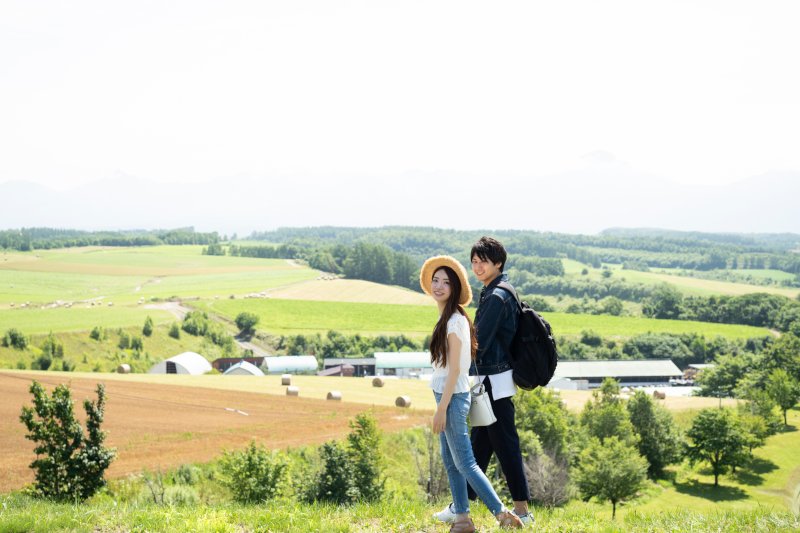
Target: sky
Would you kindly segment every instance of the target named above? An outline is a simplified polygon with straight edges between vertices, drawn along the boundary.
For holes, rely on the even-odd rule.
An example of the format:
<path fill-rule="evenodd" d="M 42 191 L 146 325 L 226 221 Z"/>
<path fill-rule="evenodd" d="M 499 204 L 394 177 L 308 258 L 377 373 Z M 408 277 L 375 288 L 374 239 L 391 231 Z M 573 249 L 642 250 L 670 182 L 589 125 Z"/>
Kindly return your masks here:
<path fill-rule="evenodd" d="M 591 210 L 597 190 L 580 184 L 602 180 L 618 205 L 643 202 L 649 188 L 667 186 L 686 196 L 780 173 L 783 184 L 800 179 L 800 36 L 800 3 L 793 1 L 566 1 L 560 2 L 382 1 L 74 1 L 0 1 L 0 185 L 22 181 L 63 192 L 105 181 L 143 180 L 153 186 L 223 184 L 244 190 L 252 183 L 287 210 L 316 206 L 299 223 L 380 225 L 386 211 L 381 205 L 402 197 L 408 214 L 385 218 L 387 223 L 476 227 L 489 215 L 475 208 L 467 213 L 453 207 L 478 203 L 486 191 L 501 186 L 522 203 L 535 201 L 539 184 L 564 182 L 563 194 L 580 199 L 581 213 Z M 537 223 L 550 229 L 595 231 L 610 223 L 683 227 L 671 217 L 653 219 L 633 213 L 618 220 L 592 220 L 590 211 L 583 224 Z M 329 203 L 365 194 L 375 201 L 358 203 L 362 218 L 344 216 Z M 688 221 L 686 229 L 725 229 L 727 222 L 712 212 L 706 220 Z M 758 230 L 800 231 L 800 218 L 782 217 Z M 65 223 L 109 228 L 113 220 L 64 219 Z M 36 218 L 0 218 L 0 226 L 38 225 Z M 520 227 L 526 220 L 498 216 L 493 227 Z M 284 224 L 282 220 L 249 221 L 257 230 Z M 730 223 L 731 231 L 747 231 L 748 225 Z M 42 223 L 61 223 L 43 216 Z"/>

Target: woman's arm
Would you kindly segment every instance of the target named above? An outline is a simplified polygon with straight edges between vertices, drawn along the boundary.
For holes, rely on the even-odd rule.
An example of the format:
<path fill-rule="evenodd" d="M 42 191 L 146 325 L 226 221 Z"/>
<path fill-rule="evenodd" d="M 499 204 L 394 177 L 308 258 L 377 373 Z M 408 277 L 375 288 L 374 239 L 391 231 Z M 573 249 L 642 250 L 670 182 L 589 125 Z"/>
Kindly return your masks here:
<path fill-rule="evenodd" d="M 447 367 L 448 371 L 442 396 L 434 416 L 433 421 L 432 429 L 434 433 L 439 433 L 445 430 L 447 408 L 451 400 L 460 371 L 460 359 L 461 341 L 455 333 L 449 333 L 447 337 Z"/>

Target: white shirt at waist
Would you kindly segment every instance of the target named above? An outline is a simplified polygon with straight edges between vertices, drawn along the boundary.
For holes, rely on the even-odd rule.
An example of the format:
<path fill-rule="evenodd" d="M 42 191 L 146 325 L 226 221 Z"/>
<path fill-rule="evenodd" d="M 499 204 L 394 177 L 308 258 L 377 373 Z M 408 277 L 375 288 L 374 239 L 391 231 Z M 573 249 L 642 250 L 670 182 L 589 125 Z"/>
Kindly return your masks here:
<path fill-rule="evenodd" d="M 504 372 L 487 376 L 481 376 L 479 377 L 482 382 L 487 377 L 490 379 L 492 399 L 496 400 L 513 396 L 517 390 L 516 386 L 513 381 L 513 370 L 508 370 Z"/>

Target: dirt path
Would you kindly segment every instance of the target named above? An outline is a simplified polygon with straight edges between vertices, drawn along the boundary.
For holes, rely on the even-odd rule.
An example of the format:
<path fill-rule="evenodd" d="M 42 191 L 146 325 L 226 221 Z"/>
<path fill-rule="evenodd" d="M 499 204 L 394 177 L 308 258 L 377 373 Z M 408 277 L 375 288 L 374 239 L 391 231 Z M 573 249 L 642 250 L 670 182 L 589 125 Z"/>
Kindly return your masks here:
<path fill-rule="evenodd" d="M 179 320 L 183 320 L 187 313 L 191 311 L 191 309 L 185 306 L 180 302 L 163 302 L 161 303 L 147 304 L 142 307 L 146 309 L 154 309 L 167 311 L 171 313 Z"/>
<path fill-rule="evenodd" d="M 364 405 L 263 394 L 190 387 L 124 382 L 107 380 L 106 387 L 108 401 L 104 426 L 108 433 L 108 444 L 117 448 L 118 455 L 108 472 L 109 477 L 121 477 L 148 469 L 152 470 L 173 468 L 183 463 L 209 461 L 218 457 L 223 450 L 244 447 L 252 438 L 274 450 L 344 438 L 349 431 L 348 423 L 356 414 L 371 408 Z M 32 404 L 29 388 L 32 376 L 22 373 L 0 372 L 0 492 L 18 489 L 34 480 L 28 465 L 34 459 L 32 442 L 25 439 L 25 428 L 19 420 L 21 406 Z M 386 407 L 371 407 L 383 431 L 395 431 L 427 423 L 430 413 Z M 94 399 L 96 383 L 103 380 L 100 374 L 97 379 L 72 378 L 71 387 L 76 411 L 83 420 L 83 398 Z M 36 377 L 49 390 L 62 381 L 56 376 Z"/>

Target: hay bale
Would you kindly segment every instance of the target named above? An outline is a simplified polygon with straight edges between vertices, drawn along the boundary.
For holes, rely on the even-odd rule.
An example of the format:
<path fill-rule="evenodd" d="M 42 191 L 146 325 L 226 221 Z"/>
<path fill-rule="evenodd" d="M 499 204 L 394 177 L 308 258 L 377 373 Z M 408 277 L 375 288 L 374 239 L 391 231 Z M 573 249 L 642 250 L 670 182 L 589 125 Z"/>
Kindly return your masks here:
<path fill-rule="evenodd" d="M 398 407 L 408 408 L 411 404 L 411 400 L 409 396 L 398 396 L 395 401 L 395 405 Z"/>
<path fill-rule="evenodd" d="M 334 391 L 328 391 L 326 399 L 329 400 L 337 401 L 341 401 L 342 397 L 342 395 L 341 391 L 332 390 Z"/>
<path fill-rule="evenodd" d="M 653 392 L 653 397 L 656 399 L 664 400 L 666 398 L 666 394 L 663 392 L 661 392 L 656 390 L 654 391 Z"/>
<path fill-rule="evenodd" d="M 289 396 L 299 396 L 299 387 L 295 386 L 288 386 L 286 389 L 286 395 Z"/>
<path fill-rule="evenodd" d="M 374 377 L 372 381 L 372 386 L 375 387 L 382 387 L 385 385 L 385 381 L 380 377 Z"/>
<path fill-rule="evenodd" d="M 121 364 L 117 367 L 116 372 L 122 374 L 128 374 L 131 372 L 131 368 L 129 364 Z"/>
<path fill-rule="evenodd" d="M 283 374 L 281 377 L 281 385 L 283 386 L 287 386 L 291 385 L 291 375 L 289 374 Z"/>

